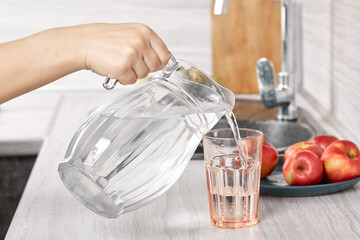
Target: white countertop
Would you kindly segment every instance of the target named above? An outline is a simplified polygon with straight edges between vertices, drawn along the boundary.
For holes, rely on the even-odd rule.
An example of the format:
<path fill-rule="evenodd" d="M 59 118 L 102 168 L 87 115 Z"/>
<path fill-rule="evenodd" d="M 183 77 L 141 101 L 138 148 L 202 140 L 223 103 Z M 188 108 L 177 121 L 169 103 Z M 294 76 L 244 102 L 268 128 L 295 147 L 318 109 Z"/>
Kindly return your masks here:
<path fill-rule="evenodd" d="M 48 92 L 44 91 L 37 91 L 26 94 L 5 103 L 0 106 L 0 156 L 11 156 L 34 155 L 38 154 L 42 145 L 53 125 L 54 120 L 57 118 L 57 112 L 63 98 L 67 96 L 84 96 L 99 95 L 104 96 L 98 100 L 98 105 L 107 100 L 114 97 L 127 87 L 118 87 L 117 89 L 110 92 L 102 91 L 100 84 L 99 86 L 99 90 L 81 91 L 69 91 L 65 92 L 61 91 L 52 91 Z"/>
<path fill-rule="evenodd" d="M 12 100 L 0 106 L 0 156 L 10 156 L 33 155 L 37 155 L 47 134 L 59 100 L 59 95 L 55 94 L 41 93 L 43 94 L 33 93 L 28 94 Z"/>
<path fill-rule="evenodd" d="M 181 178 L 169 191 L 148 205 L 135 211 L 123 215 L 116 219 L 107 219 L 97 215 L 89 210 L 71 195 L 62 183 L 57 173 L 57 165 L 63 158 L 68 144 L 76 129 L 83 121 L 91 109 L 99 104 L 99 99 L 105 100 L 108 96 L 94 94 L 87 96 L 68 96 L 61 99 L 53 127 L 45 141 L 34 167 L 15 215 L 7 234 L 6 239 L 114 239 L 250 239 L 360 239 L 360 204 L 358 200 L 360 195 L 360 187 L 359 183 L 349 190 L 339 193 L 313 197 L 269 197 L 261 196 L 259 206 L 259 223 L 253 227 L 246 229 L 229 230 L 219 229 L 210 225 L 205 173 L 202 161 L 191 161 Z"/>

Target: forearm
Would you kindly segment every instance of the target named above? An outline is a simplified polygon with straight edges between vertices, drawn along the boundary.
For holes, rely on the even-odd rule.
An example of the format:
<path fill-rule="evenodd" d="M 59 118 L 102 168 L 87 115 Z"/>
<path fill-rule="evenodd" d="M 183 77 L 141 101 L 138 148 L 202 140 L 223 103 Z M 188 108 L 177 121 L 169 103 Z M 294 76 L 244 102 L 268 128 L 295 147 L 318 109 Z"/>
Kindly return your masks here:
<path fill-rule="evenodd" d="M 81 48 L 78 47 L 80 39 L 74 36 L 75 28 L 60 28 L 48 30 L 16 41 L 0 44 L 0 104 L 10 99 L 40 87 L 73 72 L 85 68 L 81 59 Z"/>
<path fill-rule="evenodd" d="M 0 45 L 0 104 L 15 97 L 47 84 L 66 75 L 81 69 L 88 69 L 100 75 L 116 79 L 123 84 L 132 84 L 139 78 L 143 78 L 149 73 L 163 68 L 170 58 L 170 54 L 166 46 L 153 30 L 142 24 L 134 23 L 113 24 L 95 23 L 47 30 L 22 39 Z"/>

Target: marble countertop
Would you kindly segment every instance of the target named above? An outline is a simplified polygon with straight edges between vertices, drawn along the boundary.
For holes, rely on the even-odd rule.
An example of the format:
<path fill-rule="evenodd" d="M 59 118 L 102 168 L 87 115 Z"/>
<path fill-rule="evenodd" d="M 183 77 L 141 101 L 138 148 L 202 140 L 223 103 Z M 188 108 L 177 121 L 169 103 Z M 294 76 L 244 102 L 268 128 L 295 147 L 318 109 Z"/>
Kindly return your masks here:
<path fill-rule="evenodd" d="M 39 152 L 43 143 L 47 137 L 57 116 L 57 112 L 62 102 L 62 98 L 69 96 L 73 96 L 78 95 L 83 96 L 103 94 L 103 99 L 98 99 L 98 104 L 99 104 L 115 96 L 121 92 L 124 87 L 104 94 L 104 92 L 99 85 L 100 90 L 80 91 L 82 92 L 72 91 L 65 92 L 59 91 L 52 91 L 48 92 L 42 91 L 37 91 L 26 94 L 5 103 L 0 106 L 0 156 L 22 156 L 37 155 Z"/>
<path fill-rule="evenodd" d="M 0 156 L 12 156 L 33 155 L 37 155 L 40 150 L 42 144 L 48 133 L 58 103 L 59 95 L 30 93 L 19 98 L 14 99 L 0 106 Z"/>
<path fill-rule="evenodd" d="M 213 227 L 210 223 L 207 194 L 206 181 L 203 161 L 191 161 L 184 173 L 174 186 L 170 190 L 148 205 L 135 211 L 123 215 L 116 219 L 108 219 L 97 215 L 89 210 L 71 195 L 62 183 L 57 173 L 58 163 L 62 160 L 68 144 L 75 131 L 90 111 L 99 104 L 99 99 L 104 100 L 109 96 L 92 94 L 87 96 L 72 96 L 62 97 L 58 106 L 57 115 L 54 119 L 53 126 L 49 132 L 39 154 L 19 205 L 5 239 L 136 239 L 257 239 L 360 239 L 360 205 L 359 201 L 360 187 L 359 183 L 347 191 L 333 194 L 313 197 L 277 197 L 261 196 L 259 206 L 259 223 L 252 228 L 232 230 Z"/>

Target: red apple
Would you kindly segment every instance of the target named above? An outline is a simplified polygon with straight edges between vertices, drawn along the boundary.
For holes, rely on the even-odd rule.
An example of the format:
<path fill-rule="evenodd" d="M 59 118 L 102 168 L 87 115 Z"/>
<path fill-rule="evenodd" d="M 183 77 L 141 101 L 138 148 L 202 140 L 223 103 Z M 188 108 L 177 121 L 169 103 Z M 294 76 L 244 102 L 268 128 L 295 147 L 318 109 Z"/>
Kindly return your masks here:
<path fill-rule="evenodd" d="M 308 150 L 302 150 L 291 155 L 284 164 L 282 169 L 283 175 L 287 183 L 292 186 L 310 185 L 319 184 L 323 177 L 323 165 L 319 157 L 314 153 Z"/>
<path fill-rule="evenodd" d="M 274 146 L 269 143 L 265 141 L 264 142 L 262 150 L 262 154 L 261 173 L 261 178 L 265 178 L 272 173 L 272 172 L 275 168 L 278 162 L 278 153 Z"/>
<path fill-rule="evenodd" d="M 327 178 L 330 182 L 339 182 L 349 180 L 360 176 L 360 154 L 359 149 L 353 142 L 345 140 L 337 140 L 329 145 L 325 150 L 321 158 L 323 162 L 325 171 Z"/>
<path fill-rule="evenodd" d="M 308 141 L 314 143 L 318 145 L 324 150 L 325 150 L 325 148 L 333 142 L 340 139 L 337 138 L 337 137 L 329 135 L 320 135 L 315 137 Z"/>
<path fill-rule="evenodd" d="M 314 143 L 308 142 L 304 141 L 306 142 L 299 142 L 290 146 L 285 152 L 284 157 L 284 164 L 290 156 L 296 153 L 301 151 L 306 150 L 313 152 L 315 154 L 320 158 L 323 152 L 322 148 L 318 145 Z"/>

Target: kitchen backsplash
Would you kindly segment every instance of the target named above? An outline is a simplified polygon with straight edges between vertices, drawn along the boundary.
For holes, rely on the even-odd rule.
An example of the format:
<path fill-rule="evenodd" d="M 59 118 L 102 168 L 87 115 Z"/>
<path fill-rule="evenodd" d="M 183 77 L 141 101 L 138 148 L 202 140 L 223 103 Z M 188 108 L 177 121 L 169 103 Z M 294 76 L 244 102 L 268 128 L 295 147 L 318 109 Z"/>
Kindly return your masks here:
<path fill-rule="evenodd" d="M 360 1 L 356 0 L 302 0 L 302 82 L 299 90 L 302 99 L 306 99 L 303 103 L 299 102 L 299 106 L 303 104 L 312 107 L 312 112 L 320 115 L 319 120 L 323 121 L 322 125 L 331 125 L 333 129 L 331 133 L 344 138 L 350 139 L 360 144 L 359 138 L 360 134 L 360 23 Z"/>

